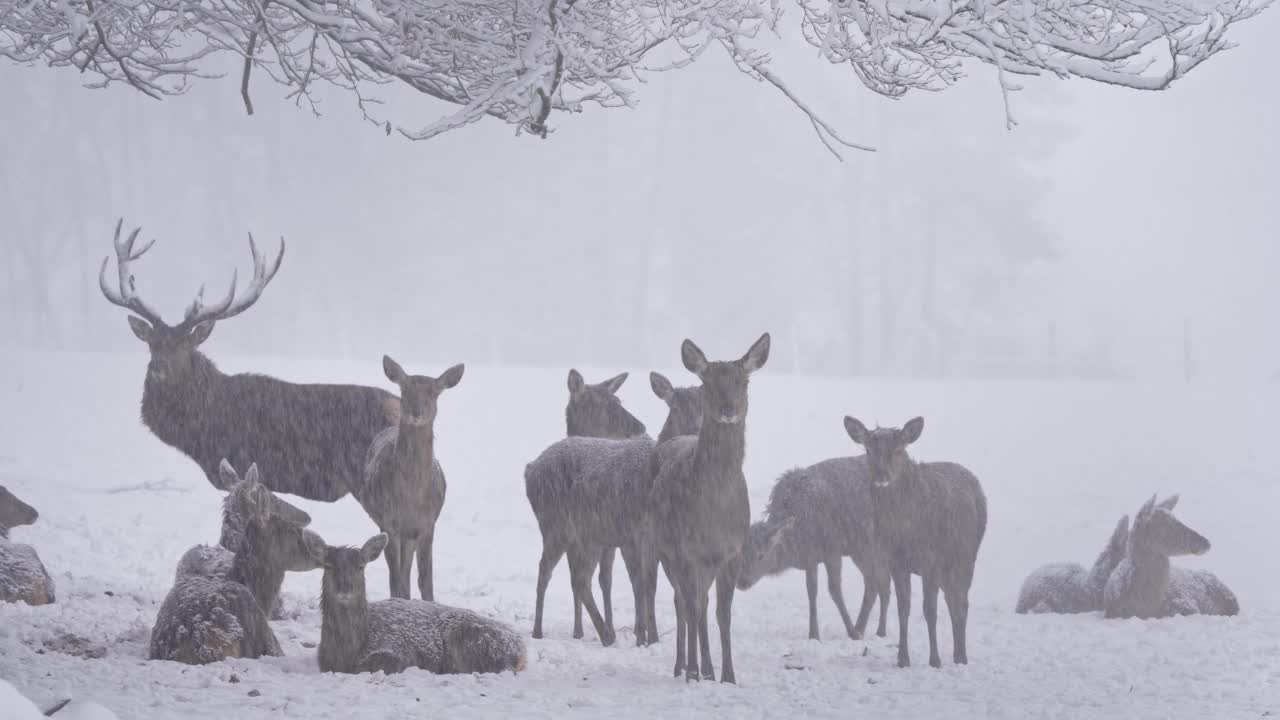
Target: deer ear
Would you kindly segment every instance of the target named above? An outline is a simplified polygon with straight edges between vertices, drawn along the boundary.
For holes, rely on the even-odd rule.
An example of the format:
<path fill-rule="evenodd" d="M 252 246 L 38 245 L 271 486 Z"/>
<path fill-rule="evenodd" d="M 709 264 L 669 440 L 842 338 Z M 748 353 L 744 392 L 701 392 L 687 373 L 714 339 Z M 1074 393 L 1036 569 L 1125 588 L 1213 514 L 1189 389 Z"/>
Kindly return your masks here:
<path fill-rule="evenodd" d="M 197 347 L 206 341 L 214 328 L 215 322 L 211 320 L 197 324 L 188 335 L 188 341 L 191 347 Z"/>
<path fill-rule="evenodd" d="M 1156 507 L 1166 510 L 1172 511 L 1177 504 L 1179 499 L 1179 494 L 1175 494 L 1168 497 L 1164 500 L 1156 504 Z"/>
<path fill-rule="evenodd" d="M 629 373 L 624 372 L 599 384 L 611 394 L 616 394 L 628 377 Z"/>
<path fill-rule="evenodd" d="M 379 533 L 364 544 L 361 549 L 361 557 L 366 565 L 374 560 L 380 555 L 387 544 L 388 540 L 387 534 L 383 533 Z"/>
<path fill-rule="evenodd" d="M 685 339 L 682 344 L 681 349 L 681 357 L 685 368 L 696 375 L 700 376 L 705 370 L 708 364 L 706 357 L 702 350 L 691 340 Z"/>
<path fill-rule="evenodd" d="M 130 315 L 127 319 L 130 327 L 133 333 L 138 339 L 145 343 L 150 343 L 153 335 L 153 327 L 143 319 Z"/>
<path fill-rule="evenodd" d="M 310 524 L 311 518 L 309 514 L 284 500 L 272 493 L 270 504 L 272 509 L 272 513 L 277 517 L 289 523 L 300 527 L 304 527 Z"/>
<path fill-rule="evenodd" d="M 322 538 L 317 534 L 311 531 L 305 531 L 303 534 L 303 544 L 309 558 L 315 562 L 317 567 L 321 567 L 325 564 L 328 548 Z"/>
<path fill-rule="evenodd" d="M 903 428 L 901 436 L 904 444 L 911 444 L 917 441 L 922 434 L 924 421 L 922 417 L 916 417 L 906 423 Z"/>
<path fill-rule="evenodd" d="M 766 332 L 757 340 L 743 357 L 739 360 L 739 364 L 749 373 L 757 371 L 765 364 L 768 359 L 771 339 L 769 333 Z"/>
<path fill-rule="evenodd" d="M 867 429 L 863 423 L 857 419 L 847 415 L 844 419 L 844 424 L 846 431 L 852 440 L 857 444 L 865 446 L 867 443 L 869 434 Z"/>
<path fill-rule="evenodd" d="M 674 391 L 672 384 L 666 377 L 656 372 L 650 372 L 650 381 L 651 387 L 656 396 L 669 404 Z"/>
<path fill-rule="evenodd" d="M 582 375 L 575 369 L 570 369 L 568 376 L 568 388 L 571 393 L 577 393 L 581 391 L 585 385 L 585 382 Z"/>
<path fill-rule="evenodd" d="M 244 477 L 243 481 L 252 485 L 256 485 L 260 484 L 260 474 L 256 462 L 251 464 Z"/>
<path fill-rule="evenodd" d="M 219 484 L 219 489 L 226 491 L 230 490 L 240 482 L 240 478 L 233 467 L 226 458 L 223 458 L 219 466 L 218 480 Z"/>
<path fill-rule="evenodd" d="M 406 374 L 402 367 L 388 355 L 384 355 L 383 360 L 384 373 L 389 380 L 394 383 L 399 384 L 404 380 Z"/>
<path fill-rule="evenodd" d="M 465 364 L 457 364 L 444 372 L 438 379 L 441 385 L 445 388 L 454 388 L 461 380 L 465 370 Z"/>

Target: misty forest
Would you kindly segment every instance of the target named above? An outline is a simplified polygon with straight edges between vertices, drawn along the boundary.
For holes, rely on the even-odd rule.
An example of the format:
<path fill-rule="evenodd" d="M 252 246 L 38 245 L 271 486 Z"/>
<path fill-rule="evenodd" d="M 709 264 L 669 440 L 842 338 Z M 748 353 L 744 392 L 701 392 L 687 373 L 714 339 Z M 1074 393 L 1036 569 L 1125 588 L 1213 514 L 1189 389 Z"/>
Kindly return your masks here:
<path fill-rule="evenodd" d="M 1271 0 L 883 0 L 0 0 L 0 719 L 535 717 L 1257 718 L 1280 714 L 1280 575 L 1265 558 L 1280 542 L 1280 450 L 1268 432 L 1280 394 L 1279 249 L 1268 213 L 1280 190 L 1280 65 Z"/>

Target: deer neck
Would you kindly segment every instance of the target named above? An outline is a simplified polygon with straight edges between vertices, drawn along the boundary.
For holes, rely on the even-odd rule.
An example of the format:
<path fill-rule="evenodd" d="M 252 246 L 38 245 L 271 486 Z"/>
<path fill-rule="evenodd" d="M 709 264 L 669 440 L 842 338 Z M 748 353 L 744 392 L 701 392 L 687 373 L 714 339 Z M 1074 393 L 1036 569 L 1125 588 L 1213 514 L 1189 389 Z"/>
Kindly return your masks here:
<path fill-rule="evenodd" d="M 1129 558 L 1133 566 L 1128 594 L 1134 606 L 1140 610 L 1139 616 L 1149 616 L 1158 612 L 1163 602 L 1169 579 L 1171 565 L 1168 557 L 1161 552 L 1135 545 L 1130 551 Z"/>
<path fill-rule="evenodd" d="M 251 592 L 264 612 L 268 612 L 282 581 L 272 581 L 267 558 L 268 553 L 266 532 L 254 523 L 247 523 L 239 548 L 235 550 L 228 579 L 247 587 Z"/>
<path fill-rule="evenodd" d="M 742 468 L 745 456 L 745 419 L 737 423 L 731 424 L 722 423 L 713 418 L 705 418 L 699 433 L 695 454 L 694 463 L 699 475 L 704 477 L 713 476 L 742 480 Z"/>
<path fill-rule="evenodd" d="M 176 418 L 193 417 L 202 417 L 209 412 L 210 405 L 218 393 L 222 382 L 227 378 L 208 357 L 198 351 L 193 351 L 189 368 L 179 376 L 162 381 L 156 380 L 148 373 L 144 379 L 143 406 L 143 416 L 150 429 L 158 433 L 177 429 L 170 425 Z M 186 427 L 192 423 L 182 423 Z"/>
<path fill-rule="evenodd" d="M 327 591 L 322 592 L 321 600 L 322 620 L 321 637 L 317 652 L 320 669 L 324 672 L 336 672 L 353 673 L 358 671 L 358 665 L 368 641 L 368 600 L 363 588 L 356 597 L 341 603 Z"/>
<path fill-rule="evenodd" d="M 1123 550 L 1115 547 L 1109 542 L 1107 546 L 1097 558 L 1086 578 L 1086 586 L 1092 594 L 1096 594 L 1100 599 L 1108 579 L 1124 556 Z"/>
<path fill-rule="evenodd" d="M 434 433 L 432 424 L 420 424 L 409 416 L 402 414 L 395 450 L 397 465 L 403 471 L 407 468 L 415 469 L 430 474 L 434 459 Z"/>

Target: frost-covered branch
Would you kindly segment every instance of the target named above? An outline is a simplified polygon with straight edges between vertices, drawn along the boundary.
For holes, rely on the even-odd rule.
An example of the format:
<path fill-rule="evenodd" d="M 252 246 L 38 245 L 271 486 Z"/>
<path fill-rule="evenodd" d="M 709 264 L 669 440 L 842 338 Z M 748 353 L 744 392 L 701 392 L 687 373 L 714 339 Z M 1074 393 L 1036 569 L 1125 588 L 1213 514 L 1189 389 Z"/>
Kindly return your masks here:
<path fill-rule="evenodd" d="M 193 78 L 214 77 L 215 55 L 232 55 L 242 59 L 241 92 L 247 111 L 252 113 L 249 81 L 253 70 L 290 89 L 286 96 L 315 107 L 314 90 L 328 84 L 352 93 L 364 117 L 390 132 L 391 122 L 380 115 L 376 88 L 394 82 L 457 107 L 438 121 L 396 127 L 406 137 L 423 140 L 491 116 L 545 138 L 552 112 L 579 112 L 587 106 L 632 106 L 644 72 L 685 67 L 713 47 L 726 48 L 741 71 L 772 85 L 807 116 L 827 147 L 867 148 L 844 140 L 771 69 L 768 55 L 752 47 L 761 28 L 775 28 L 783 16 L 779 0 L 0 0 L 0 55 L 17 62 L 75 67 L 94 88 L 122 82 L 156 99 L 185 91 Z M 866 88 L 893 98 L 914 89 L 941 90 L 961 78 L 961 61 L 971 58 L 997 66 L 1005 103 L 1015 75 L 1049 73 L 1150 90 L 1163 88 L 1230 44 L 1224 38 L 1228 27 L 1259 12 L 1271 0 L 795 0 L 804 37 L 831 63 L 848 64 Z"/>

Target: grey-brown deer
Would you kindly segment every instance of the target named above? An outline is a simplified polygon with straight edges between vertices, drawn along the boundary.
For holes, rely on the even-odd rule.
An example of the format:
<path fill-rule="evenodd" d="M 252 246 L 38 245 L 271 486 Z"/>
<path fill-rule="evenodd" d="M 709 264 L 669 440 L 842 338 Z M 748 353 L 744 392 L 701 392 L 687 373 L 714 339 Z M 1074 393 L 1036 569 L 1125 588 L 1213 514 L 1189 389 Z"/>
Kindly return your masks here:
<path fill-rule="evenodd" d="M 135 335 L 149 346 L 150 358 L 144 383 L 141 412 L 143 423 L 163 442 L 181 451 L 197 463 L 210 483 L 221 490 L 218 467 L 224 457 L 240 468 L 256 462 L 273 490 L 325 502 L 337 501 L 360 479 L 366 452 L 376 432 L 398 421 L 399 401 L 394 395 L 376 388 L 355 385 L 297 384 L 258 374 L 225 374 L 197 348 L 210 337 L 216 322 L 236 316 L 254 305 L 279 269 L 284 252 L 283 239 L 277 256 L 268 263 L 249 236 L 255 272 L 246 292 L 238 295 L 235 275 L 224 299 L 206 305 L 202 287 L 180 323 L 171 326 L 140 296 L 131 266 L 155 244 L 137 245 L 138 229 L 121 239 L 122 220 L 116 225 L 114 241 L 118 280 L 114 288 L 106 275 L 110 257 L 103 260 L 98 283 L 107 301 L 131 311 L 128 322 Z"/>
<path fill-rule="evenodd" d="M 433 548 L 435 527 L 445 501 L 447 488 L 444 470 L 436 458 L 434 428 L 440 395 L 461 381 L 465 368 L 461 363 L 452 367 L 438 377 L 410 375 L 392 358 L 384 355 L 383 364 L 387 378 L 398 385 L 401 393 L 401 411 L 398 425 L 385 429 L 375 437 L 369 449 L 363 483 L 353 489 L 353 493 L 366 512 L 389 538 L 385 553 L 390 575 L 390 593 L 393 598 L 409 599 L 413 560 L 416 554 L 418 561 L 418 585 L 421 599 L 433 601 Z"/>
<path fill-rule="evenodd" d="M 871 479 L 875 526 L 878 539 L 887 555 L 897 601 L 899 632 L 898 667 L 909 667 L 908 626 L 912 574 L 921 575 L 924 612 L 930 643 L 930 666 L 941 667 L 936 635 L 938 590 L 942 589 L 951 619 L 953 635 L 953 662 L 967 665 L 966 631 L 969 601 L 967 596 L 972 582 L 977 554 L 987 526 L 987 502 L 978 479 L 962 465 L 946 462 L 915 463 L 907 453 L 907 446 L 918 440 L 923 430 L 923 418 L 913 418 L 901 428 L 878 428 L 871 432 L 856 418 L 846 417 L 844 423 L 850 437 L 865 448 Z"/>
<path fill-rule="evenodd" d="M 612 617 L 611 580 L 613 559 L 617 548 L 621 548 L 635 596 L 642 587 L 639 565 L 643 510 L 650 488 L 650 457 L 655 444 L 647 435 L 638 438 L 570 437 L 553 444 L 525 468 L 526 492 L 543 537 L 535 611 L 534 638 L 542 638 L 542 621 L 545 593 L 550 576 L 562 556 L 568 554 L 575 613 L 574 638 L 583 637 L 581 611 L 585 604 L 602 644 L 611 645 L 616 635 Z M 650 383 L 655 392 L 668 406 L 669 412 L 659 441 L 696 430 L 701 422 L 701 404 L 689 401 L 700 391 L 696 388 L 674 388 L 664 376 L 651 372 Z M 643 602 L 637 598 L 635 629 L 637 645 L 658 641 L 654 621 L 642 617 Z M 603 618 L 591 595 L 590 578 L 598 560 L 603 602 Z"/>
<path fill-rule="evenodd" d="M 56 585 L 31 545 L 9 541 L 9 531 L 15 527 L 33 524 L 40 516 L 35 508 L 18 498 L 4 486 L 0 486 L 0 602 L 24 602 L 29 605 L 42 605 L 56 602 Z"/>
<path fill-rule="evenodd" d="M 316 545 L 309 554 L 313 557 L 323 552 L 323 541 L 303 527 L 275 514 L 270 490 L 260 482 L 257 466 L 251 464 L 242 481 L 228 463 L 220 470 L 248 512 L 243 539 L 235 553 L 230 570 L 225 577 L 186 576 L 178 578 L 159 609 L 151 637 L 149 659 L 171 660 L 188 664 L 205 664 L 231 658 L 256 658 L 264 655 L 279 656 L 283 653 L 268 621 L 267 612 L 283 572 L 273 566 L 285 557 L 283 549 L 306 543 Z"/>
<path fill-rule="evenodd" d="M 699 638 L 706 626 L 708 593 L 713 582 L 717 591 L 716 611 L 721 643 L 721 682 L 736 683 L 731 644 L 731 613 L 741 555 L 750 524 L 750 503 L 743 470 L 749 377 L 767 362 L 771 337 L 765 332 L 740 360 L 709 362 L 701 349 L 687 338 L 680 349 L 684 366 L 701 380 L 703 411 L 702 425 L 696 436 L 680 436 L 658 446 L 652 456 L 653 487 L 646 513 L 646 530 L 642 561 L 646 584 L 656 577 L 655 560 L 661 562 L 676 593 L 677 627 L 676 675 L 685 674 L 687 680 L 714 679 L 714 669 L 706 656 L 700 669 L 698 660 Z M 646 602 L 652 602 L 652 588 L 646 588 Z"/>
<path fill-rule="evenodd" d="M 1143 505 L 1135 516 L 1126 547 L 1126 554 L 1108 578 L 1103 593 L 1103 610 L 1106 618 L 1160 618 L 1178 615 L 1235 615 L 1239 613 L 1239 603 L 1233 592 L 1210 571 L 1173 567 L 1168 559 L 1172 556 L 1205 554 L 1210 548 L 1210 542 L 1202 535 L 1188 527 L 1172 513 L 1180 497 L 1176 494 L 1157 503 L 1155 494 Z"/>
<path fill-rule="evenodd" d="M 360 548 L 338 547 L 318 547 L 315 560 L 324 566 L 321 601 L 322 626 L 317 658 L 321 672 L 382 672 L 391 675 L 415 666 L 433 673 L 492 673 L 525 670 L 527 655 L 523 639 L 512 627 L 477 613 L 432 602 L 395 598 L 368 603 L 364 571 L 388 543 L 386 534 L 378 534 Z"/>

